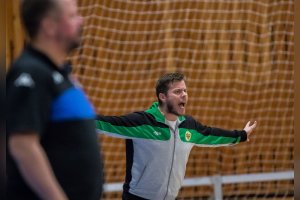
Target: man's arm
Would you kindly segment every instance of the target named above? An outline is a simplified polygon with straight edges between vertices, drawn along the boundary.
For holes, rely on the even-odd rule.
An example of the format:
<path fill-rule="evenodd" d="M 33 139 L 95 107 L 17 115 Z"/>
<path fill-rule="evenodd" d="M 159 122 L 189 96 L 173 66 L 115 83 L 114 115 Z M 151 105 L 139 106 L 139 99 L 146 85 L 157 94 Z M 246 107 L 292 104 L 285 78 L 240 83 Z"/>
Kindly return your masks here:
<path fill-rule="evenodd" d="M 205 126 L 195 120 L 194 121 L 194 128 L 190 141 L 198 146 L 207 146 L 211 147 L 226 146 L 235 144 L 246 141 L 249 141 L 249 137 L 251 132 L 255 129 L 256 125 L 256 121 L 251 125 L 250 126 L 250 121 L 248 122 L 243 130 L 227 130 L 213 127 Z"/>
<path fill-rule="evenodd" d="M 130 114 L 122 116 L 109 116 L 97 115 L 96 122 L 96 127 L 98 132 L 107 135 L 119 138 L 123 138 L 127 139 L 136 138 L 140 135 L 142 135 L 139 130 L 139 125 L 136 123 L 138 118 L 138 114 L 132 113 L 130 113 Z"/>
<path fill-rule="evenodd" d="M 150 124 L 151 118 L 144 112 L 135 112 L 122 116 L 107 116 L 99 115 L 97 116 L 96 125 L 97 131 L 106 135 L 109 135 L 114 137 L 130 139 L 135 139 L 139 138 L 143 139 L 166 140 L 170 138 L 169 130 L 167 126 L 163 127 L 155 127 L 155 130 Z"/>
<path fill-rule="evenodd" d="M 37 194 L 41 199 L 50 200 L 64 200 L 68 199 L 55 177 L 47 157 L 44 151 L 39 142 L 39 138 L 37 133 L 32 132 L 24 133 L 21 134 L 15 133 L 11 135 L 8 142 L 9 150 L 17 165 L 23 177 L 28 184 Z"/>

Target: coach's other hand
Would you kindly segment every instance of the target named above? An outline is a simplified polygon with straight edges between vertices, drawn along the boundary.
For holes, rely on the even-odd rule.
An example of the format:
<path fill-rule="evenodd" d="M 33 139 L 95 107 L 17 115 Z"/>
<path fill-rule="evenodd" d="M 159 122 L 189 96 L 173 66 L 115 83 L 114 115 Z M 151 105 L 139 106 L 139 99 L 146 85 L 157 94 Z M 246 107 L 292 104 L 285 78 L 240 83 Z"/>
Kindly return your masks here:
<path fill-rule="evenodd" d="M 243 130 L 245 130 L 247 134 L 247 143 L 249 140 L 250 142 L 249 137 L 252 132 L 256 127 L 257 125 L 257 121 L 256 121 L 251 125 L 250 126 L 251 122 L 252 121 L 248 121 L 248 123 L 246 125 Z"/>

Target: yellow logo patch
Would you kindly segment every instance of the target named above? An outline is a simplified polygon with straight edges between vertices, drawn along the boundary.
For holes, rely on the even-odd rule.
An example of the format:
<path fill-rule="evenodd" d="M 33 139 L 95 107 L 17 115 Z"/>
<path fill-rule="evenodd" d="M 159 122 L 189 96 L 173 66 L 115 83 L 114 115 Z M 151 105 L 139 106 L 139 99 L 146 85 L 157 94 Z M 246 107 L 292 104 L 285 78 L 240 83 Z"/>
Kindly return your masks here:
<path fill-rule="evenodd" d="M 190 141 L 192 134 L 188 131 L 186 131 L 185 135 L 185 139 L 188 141 Z"/>

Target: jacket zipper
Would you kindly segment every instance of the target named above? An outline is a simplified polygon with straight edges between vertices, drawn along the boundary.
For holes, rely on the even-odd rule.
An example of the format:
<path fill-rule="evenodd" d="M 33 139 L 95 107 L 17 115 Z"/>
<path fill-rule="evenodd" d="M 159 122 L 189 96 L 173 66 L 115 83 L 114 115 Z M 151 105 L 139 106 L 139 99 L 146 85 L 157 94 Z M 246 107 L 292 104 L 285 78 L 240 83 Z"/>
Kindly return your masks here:
<path fill-rule="evenodd" d="M 170 171 L 169 176 L 167 187 L 167 189 L 164 199 L 165 200 L 168 194 L 168 190 L 170 182 L 171 175 L 173 168 L 174 159 L 176 144 L 176 134 L 177 126 L 173 132 L 172 128 L 169 128 L 172 130 L 174 137 L 174 143 L 173 154 L 172 158 L 171 167 Z"/>

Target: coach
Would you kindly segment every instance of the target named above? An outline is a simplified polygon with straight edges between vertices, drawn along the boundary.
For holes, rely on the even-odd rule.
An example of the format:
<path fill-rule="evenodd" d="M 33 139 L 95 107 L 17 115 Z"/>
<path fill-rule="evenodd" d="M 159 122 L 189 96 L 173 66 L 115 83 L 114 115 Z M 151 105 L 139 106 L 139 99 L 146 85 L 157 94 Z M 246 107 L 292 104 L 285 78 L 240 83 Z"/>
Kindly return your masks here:
<path fill-rule="evenodd" d="M 193 146 L 204 146 L 213 147 L 233 145 L 248 140 L 250 134 L 256 126 L 256 121 L 251 125 L 250 120 L 246 125 L 243 130 L 235 130 L 231 131 L 222 129 L 205 126 L 195 120 L 193 117 L 185 115 L 185 110 L 188 100 L 188 94 L 184 75 L 180 73 L 170 73 L 163 76 L 157 81 L 156 92 L 158 102 L 153 103 L 151 107 L 145 111 L 136 112 L 122 116 L 103 116 L 99 115 L 97 119 L 97 129 L 101 132 L 113 136 L 126 138 L 126 176 L 123 188 L 123 200 L 141 200 L 145 199 L 158 200 L 174 200 L 178 193 L 184 178 L 186 166 L 190 152 Z"/>

